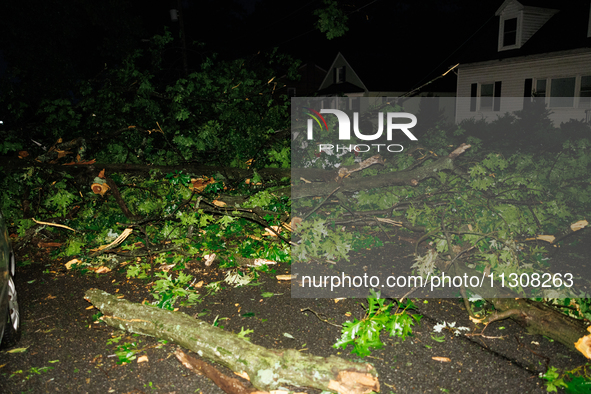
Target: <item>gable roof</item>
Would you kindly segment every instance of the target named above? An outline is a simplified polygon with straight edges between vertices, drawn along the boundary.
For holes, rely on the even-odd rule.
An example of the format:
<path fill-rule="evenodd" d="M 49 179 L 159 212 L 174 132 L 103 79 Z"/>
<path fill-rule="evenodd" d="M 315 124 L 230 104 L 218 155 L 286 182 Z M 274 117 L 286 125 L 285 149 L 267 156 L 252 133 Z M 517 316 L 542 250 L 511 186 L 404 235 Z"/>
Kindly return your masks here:
<path fill-rule="evenodd" d="M 339 51 L 328 70 L 324 79 L 320 85 L 321 90 L 318 92 L 322 92 L 325 94 L 344 92 L 348 93 L 353 92 L 364 92 L 368 90 L 363 81 L 351 66 L 345 57 Z M 333 74 L 332 70 L 341 64 L 346 66 L 348 76 L 346 79 L 351 81 L 351 75 L 348 73 L 352 73 L 355 78 L 361 83 L 358 86 L 347 81 L 337 84 L 333 84 Z M 341 85 L 340 89 L 338 85 Z"/>
<path fill-rule="evenodd" d="M 478 34 L 474 35 L 469 44 L 465 46 L 459 58 L 460 63 L 471 63 L 483 61 L 533 55 L 584 48 L 591 48 L 591 38 L 587 37 L 589 28 L 590 6 L 589 1 L 565 0 L 560 1 L 548 0 L 505 0 L 496 12 L 497 17 L 489 19 Z M 520 48 L 498 51 L 499 23 L 499 17 L 505 8 L 511 4 L 515 4 L 524 9 L 528 7 L 544 8 L 550 10 L 557 10 Z"/>
<path fill-rule="evenodd" d="M 526 8 L 524 7 L 547 9 L 552 9 L 559 10 L 561 4 L 564 4 L 564 1 L 556 0 L 505 0 L 497 10 L 495 14 L 498 16 L 506 7 L 517 2 L 517 6 L 521 9 Z"/>

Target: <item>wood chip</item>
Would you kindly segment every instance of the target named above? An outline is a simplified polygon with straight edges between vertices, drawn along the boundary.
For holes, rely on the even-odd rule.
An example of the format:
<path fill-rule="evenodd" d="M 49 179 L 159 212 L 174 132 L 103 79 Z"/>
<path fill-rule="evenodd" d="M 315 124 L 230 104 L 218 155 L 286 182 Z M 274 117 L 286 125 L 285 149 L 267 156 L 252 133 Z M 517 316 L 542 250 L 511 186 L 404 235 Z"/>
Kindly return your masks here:
<path fill-rule="evenodd" d="M 573 231 L 577 231 L 588 226 L 588 221 L 586 220 L 581 220 L 571 225 L 571 230 Z"/>
<path fill-rule="evenodd" d="M 69 261 L 65 264 L 65 267 L 69 270 L 71 269 L 74 264 L 82 264 L 82 261 L 78 259 L 73 259 Z"/>

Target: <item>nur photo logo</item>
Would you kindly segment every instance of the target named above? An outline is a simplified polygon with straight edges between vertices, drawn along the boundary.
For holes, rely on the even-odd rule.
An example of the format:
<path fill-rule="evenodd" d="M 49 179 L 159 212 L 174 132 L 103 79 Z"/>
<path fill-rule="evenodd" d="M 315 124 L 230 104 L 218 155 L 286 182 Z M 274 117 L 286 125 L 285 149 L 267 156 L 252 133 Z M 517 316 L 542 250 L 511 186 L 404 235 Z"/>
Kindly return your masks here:
<path fill-rule="evenodd" d="M 377 130 L 370 133 L 364 132 L 360 129 L 360 113 L 356 111 L 349 114 L 344 111 L 337 109 L 321 109 L 318 111 L 309 107 L 302 107 L 303 113 L 307 118 L 307 140 L 311 141 L 314 140 L 314 130 L 315 126 L 330 132 L 328 124 L 323 114 L 336 116 L 338 127 L 338 138 L 339 142 L 351 141 L 352 137 L 352 133 L 358 140 L 367 141 L 384 141 L 384 133 L 386 142 L 391 142 L 398 131 L 401 131 L 409 140 L 414 141 L 418 140 L 410 129 L 417 125 L 417 117 L 411 113 L 403 112 L 377 112 Z M 392 152 L 400 152 L 404 149 L 402 145 L 381 143 L 345 145 L 319 142 L 318 147 L 319 151 L 323 151 L 336 149 L 337 153 L 340 151 L 347 151 L 366 152 L 373 150 L 378 152 L 382 149 Z"/>

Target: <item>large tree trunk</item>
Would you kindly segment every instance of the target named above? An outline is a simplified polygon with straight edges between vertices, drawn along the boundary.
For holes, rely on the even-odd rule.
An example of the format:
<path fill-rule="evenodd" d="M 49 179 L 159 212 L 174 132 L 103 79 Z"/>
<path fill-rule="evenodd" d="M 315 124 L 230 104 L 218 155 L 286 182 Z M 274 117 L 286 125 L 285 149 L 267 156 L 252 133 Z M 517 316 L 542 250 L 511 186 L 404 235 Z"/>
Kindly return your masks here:
<path fill-rule="evenodd" d="M 304 178 L 320 179 L 325 182 L 306 183 L 292 188 L 291 197 L 295 199 L 318 196 L 328 196 L 338 188 L 340 192 L 349 192 L 394 186 L 416 186 L 422 181 L 435 175 L 438 171 L 455 169 L 454 160 L 472 146 L 466 144 L 462 144 L 446 157 L 442 157 L 430 163 L 414 168 L 367 177 L 350 178 L 347 176 L 359 170 L 355 168 L 350 168 L 344 172 L 342 168 L 332 170 L 306 169 L 292 169 L 292 180 Z M 367 160 L 368 162 L 380 156 L 379 155 Z M 380 163 L 380 159 L 371 163 L 376 164 Z M 358 167 L 358 164 L 350 167 Z"/>
<path fill-rule="evenodd" d="M 174 312 L 123 300 L 97 289 L 86 291 L 85 298 L 103 313 L 102 320 L 108 324 L 119 329 L 173 341 L 180 345 L 197 353 L 201 356 L 221 364 L 238 373 L 246 373 L 254 387 L 264 390 L 270 390 L 287 385 L 298 387 L 309 387 L 349 394 L 361 394 L 380 390 L 376 371 L 371 365 L 350 362 L 334 356 L 326 358 L 303 354 L 294 349 L 274 350 L 255 345 L 233 334 L 179 312 Z"/>
<path fill-rule="evenodd" d="M 107 175 L 115 173 L 123 173 L 132 175 L 149 177 L 151 170 L 160 170 L 163 175 L 177 171 L 183 171 L 190 174 L 197 175 L 211 175 L 219 173 L 230 179 L 244 179 L 253 177 L 255 170 L 216 166 L 205 166 L 191 163 L 167 166 L 136 164 L 98 163 L 79 164 L 75 163 L 70 163 L 67 165 L 59 164 L 41 163 L 31 160 L 23 160 L 16 157 L 0 157 L 0 166 L 4 168 L 7 173 L 21 169 L 36 166 L 42 168 L 51 169 L 55 171 L 65 172 L 77 178 L 82 184 L 87 183 L 89 187 L 93 180 L 101 170 L 105 170 Z M 264 179 L 274 179 L 278 180 L 286 177 L 290 177 L 291 169 L 271 168 L 256 169 L 256 172 Z"/>
<path fill-rule="evenodd" d="M 480 287 L 473 287 L 467 286 L 466 288 L 492 303 L 496 311 L 482 320 L 483 324 L 507 318 L 512 319 L 526 328 L 529 333 L 543 335 L 560 342 L 572 350 L 579 350 L 586 358 L 591 358 L 591 336 L 590 332 L 591 326 L 587 327 L 583 321 L 572 318 L 540 302 L 519 298 L 519 295 L 506 288 L 499 288 L 500 284 L 495 282 L 494 288 L 490 286 L 490 281 L 485 280 Z M 467 267 L 460 262 L 456 262 L 448 274 L 460 276 L 466 275 L 479 277 L 483 274 Z"/>
<path fill-rule="evenodd" d="M 416 186 L 421 181 L 432 176 L 439 171 L 455 169 L 452 158 L 444 157 L 432 163 L 414 169 L 394 172 L 368 177 L 351 178 L 339 179 L 338 176 L 332 176 L 333 181 L 325 182 L 319 182 L 303 184 L 292 189 L 292 198 L 295 199 L 317 196 L 327 196 L 337 188 L 342 192 L 353 192 L 363 190 L 393 186 Z M 316 176 L 318 179 L 321 175 L 327 178 L 331 173 L 338 174 L 336 171 L 308 170 L 304 169 L 302 170 L 293 170 L 294 175 L 293 179 L 306 176 L 307 174 Z"/>
<path fill-rule="evenodd" d="M 541 303 L 525 299 L 503 298 L 505 299 L 494 299 L 490 300 L 498 311 L 489 318 L 488 321 L 498 320 L 502 318 L 509 317 L 524 326 L 530 334 L 540 334 L 558 341 L 562 343 L 572 350 L 576 349 L 582 353 L 586 358 L 591 358 L 591 335 L 584 325 L 582 321 L 571 318 Z"/>

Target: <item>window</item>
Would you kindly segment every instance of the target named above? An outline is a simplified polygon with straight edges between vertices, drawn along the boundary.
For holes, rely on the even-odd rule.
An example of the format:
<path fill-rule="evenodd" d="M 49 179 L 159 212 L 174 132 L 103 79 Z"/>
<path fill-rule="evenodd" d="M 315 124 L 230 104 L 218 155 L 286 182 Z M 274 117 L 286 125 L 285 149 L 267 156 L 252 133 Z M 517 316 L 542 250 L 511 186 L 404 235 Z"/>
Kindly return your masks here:
<path fill-rule="evenodd" d="M 497 81 L 493 83 L 480 84 L 480 111 L 500 111 L 501 84 L 501 81 Z"/>
<path fill-rule="evenodd" d="M 591 108 L 591 76 L 582 76 L 581 79 L 580 97 L 579 102 L 579 107 L 587 108 Z"/>
<path fill-rule="evenodd" d="M 343 66 L 333 69 L 334 71 L 334 83 L 341 83 L 345 82 L 346 77 L 345 66 Z"/>
<path fill-rule="evenodd" d="M 553 108 L 573 108 L 575 105 L 575 97 L 578 96 L 578 108 L 591 108 L 591 75 L 583 76 L 579 77 L 567 77 L 547 79 L 536 79 L 534 84 L 533 97 L 548 97 L 546 102 Z"/>
<path fill-rule="evenodd" d="M 515 45 L 517 44 L 517 18 L 505 19 L 503 25 L 503 30 L 502 45 L 503 47 Z"/>
<path fill-rule="evenodd" d="M 545 97 L 546 95 L 546 79 L 538 79 L 537 81 L 536 79 L 536 84 L 534 94 L 535 97 Z"/>
<path fill-rule="evenodd" d="M 492 110 L 493 106 L 493 100 L 494 86 L 491 82 L 491 84 L 482 84 L 481 86 L 480 99 L 480 109 L 483 110 Z"/>
<path fill-rule="evenodd" d="M 549 107 L 574 107 L 575 86 L 576 78 L 574 77 L 569 77 L 567 78 L 556 78 L 551 80 L 550 87 L 550 98 Z"/>

